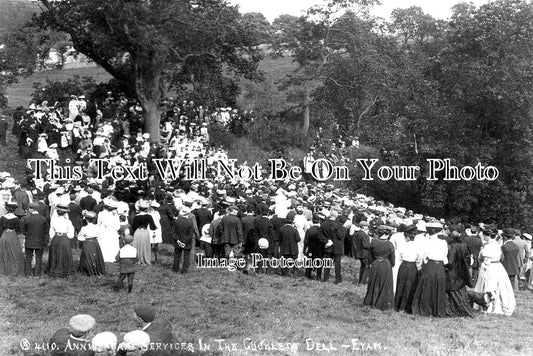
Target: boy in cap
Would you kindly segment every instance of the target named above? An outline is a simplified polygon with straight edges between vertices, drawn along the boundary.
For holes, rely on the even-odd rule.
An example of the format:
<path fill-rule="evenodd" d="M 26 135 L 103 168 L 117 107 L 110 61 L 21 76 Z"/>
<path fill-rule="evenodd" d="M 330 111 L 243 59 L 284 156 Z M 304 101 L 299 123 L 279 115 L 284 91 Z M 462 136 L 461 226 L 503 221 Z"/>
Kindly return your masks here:
<path fill-rule="evenodd" d="M 63 328 L 55 332 L 50 340 L 50 344 L 54 344 L 55 348 L 52 353 L 52 355 L 61 355 L 92 356 L 96 353 L 91 349 L 90 341 L 86 339 L 91 330 L 93 330 L 96 325 L 96 321 L 91 315 L 85 314 L 80 314 L 72 317 L 69 322 L 69 328 Z"/>
<path fill-rule="evenodd" d="M 127 234 L 124 238 L 124 245 L 119 251 L 116 257 L 116 260 L 119 264 L 119 278 L 118 287 L 121 288 L 124 279 L 128 278 L 128 293 L 132 292 L 135 273 L 135 266 L 138 260 L 136 248 L 132 246 L 133 240 L 133 236 Z"/>

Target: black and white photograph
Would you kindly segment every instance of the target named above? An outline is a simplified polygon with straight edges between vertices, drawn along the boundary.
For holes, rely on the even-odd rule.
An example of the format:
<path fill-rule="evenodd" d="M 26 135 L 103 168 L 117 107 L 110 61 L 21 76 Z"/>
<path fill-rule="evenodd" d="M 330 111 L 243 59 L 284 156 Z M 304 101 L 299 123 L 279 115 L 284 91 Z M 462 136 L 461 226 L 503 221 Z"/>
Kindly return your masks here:
<path fill-rule="evenodd" d="M 533 3 L 529 0 L 100 0 L 0 0 L 0 356 L 21 356 L 336 355 L 533 355 Z"/>

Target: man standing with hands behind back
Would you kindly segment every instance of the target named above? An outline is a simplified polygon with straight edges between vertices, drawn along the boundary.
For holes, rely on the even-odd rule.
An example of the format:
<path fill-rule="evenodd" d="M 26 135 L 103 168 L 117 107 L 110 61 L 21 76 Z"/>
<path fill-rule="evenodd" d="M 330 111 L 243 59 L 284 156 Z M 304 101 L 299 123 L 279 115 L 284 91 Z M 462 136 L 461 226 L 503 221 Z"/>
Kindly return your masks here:
<path fill-rule="evenodd" d="M 35 267 L 33 275 L 35 277 L 40 277 L 42 270 L 42 262 L 43 250 L 47 244 L 49 229 L 49 224 L 47 219 L 38 213 L 39 203 L 31 202 L 28 207 L 30 214 L 22 219 L 21 224 L 21 231 L 25 236 L 25 265 L 24 270 L 25 276 L 32 276 L 32 270 L 31 266 L 34 253 L 35 255 Z"/>

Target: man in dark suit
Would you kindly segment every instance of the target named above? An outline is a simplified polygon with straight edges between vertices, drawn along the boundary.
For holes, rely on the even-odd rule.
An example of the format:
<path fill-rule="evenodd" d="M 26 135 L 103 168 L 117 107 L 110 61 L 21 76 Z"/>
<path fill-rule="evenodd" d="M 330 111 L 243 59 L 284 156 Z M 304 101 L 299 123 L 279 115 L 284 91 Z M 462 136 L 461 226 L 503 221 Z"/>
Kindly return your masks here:
<path fill-rule="evenodd" d="M 281 242 L 280 245 L 280 250 L 282 257 L 289 259 L 296 260 L 298 256 L 299 249 L 298 248 L 298 243 L 301 239 L 299 234 L 296 228 L 292 225 L 294 221 L 295 213 L 294 211 L 290 211 L 287 215 L 285 219 L 285 225 L 281 228 L 280 233 Z M 288 275 L 289 271 L 287 268 L 282 268 L 282 275 Z"/>
<path fill-rule="evenodd" d="M 502 236 L 504 236 L 505 242 L 501 248 L 504 258 L 503 265 L 506 270 L 515 292 L 518 291 L 518 278 L 520 271 L 520 248 L 514 241 L 514 236 L 515 234 L 513 229 L 504 229 Z"/>
<path fill-rule="evenodd" d="M 181 271 L 182 274 L 187 273 L 190 262 L 190 255 L 193 244 L 194 234 L 193 224 L 188 218 L 189 210 L 187 207 L 183 207 L 179 212 L 179 216 L 174 222 L 174 226 L 176 242 L 175 246 L 173 267 L 172 270 L 176 273 L 180 271 L 179 267 L 182 254 L 183 256 L 183 265 Z"/>
<path fill-rule="evenodd" d="M 312 219 L 312 226 L 306 231 L 304 239 L 304 254 L 306 257 L 314 260 L 323 258 L 325 254 L 325 246 L 328 241 L 326 237 L 321 232 L 320 226 L 321 220 L 319 216 L 315 214 Z M 305 274 L 307 278 L 312 279 L 312 273 L 313 267 L 307 268 Z M 316 280 L 321 280 L 322 274 L 322 267 L 318 267 L 316 275 Z"/>
<path fill-rule="evenodd" d="M 472 266 L 471 264 L 472 273 L 471 271 L 473 285 L 476 285 L 477 279 L 479 273 L 479 269 L 481 265 L 479 258 L 480 251 L 482 246 L 482 242 L 481 238 L 477 232 L 477 229 L 470 227 L 471 234 L 463 233 L 463 241 L 467 244 L 469 254 L 472 260 Z"/>
<path fill-rule="evenodd" d="M 207 224 L 210 224 L 213 218 L 211 211 L 207 208 L 208 203 L 204 200 L 201 204 L 200 208 L 193 211 L 194 214 L 196 218 L 198 230 L 201 231 L 202 227 Z"/>
<path fill-rule="evenodd" d="M 42 268 L 42 263 L 43 249 L 47 246 L 47 242 L 49 230 L 49 224 L 46 218 L 40 215 L 37 210 L 40 205 L 37 203 L 29 203 L 29 209 L 30 215 L 23 218 L 21 222 L 21 233 L 25 235 L 25 269 L 24 267 L 25 276 L 32 276 L 31 262 L 35 253 L 35 263 L 34 276 L 37 277 L 41 276 Z"/>
<path fill-rule="evenodd" d="M 335 284 L 342 283 L 341 266 L 341 258 L 344 253 L 344 240 L 347 230 L 336 219 L 340 216 L 336 210 L 332 209 L 330 212 L 329 218 L 321 224 L 321 233 L 329 240 L 333 242 L 332 250 L 326 251 L 333 259 L 335 270 Z M 326 268 L 324 274 L 324 282 L 328 280 L 332 268 Z"/>
<path fill-rule="evenodd" d="M 49 220 L 50 216 L 50 209 L 48 205 L 44 202 L 45 196 L 43 193 L 39 193 L 37 196 L 38 201 L 37 201 L 35 209 L 39 214 L 40 215 L 44 217 L 48 220 Z"/>
<path fill-rule="evenodd" d="M 77 245 L 77 236 L 80 230 L 83 225 L 82 214 L 82 209 L 80 205 L 76 204 L 75 200 L 76 198 L 76 194 L 70 194 L 70 199 L 68 216 L 75 230 L 75 234 L 73 239 L 71 239 L 71 247 L 76 249 Z"/>
<path fill-rule="evenodd" d="M 17 182 L 16 186 L 12 192 L 13 200 L 17 202 L 17 208 L 14 214 L 20 217 L 24 216 L 28 208 L 29 202 L 30 204 L 28 193 L 20 187 L 20 186 Z"/>
<path fill-rule="evenodd" d="M 529 243 L 521 238 L 521 234 L 520 231 L 516 231 L 516 234 L 514 240 L 515 244 L 519 246 L 520 250 L 520 265 L 519 263 L 520 269 L 520 274 L 519 276 L 521 279 L 524 278 L 526 264 L 529 258 L 530 252 L 530 250 Z"/>
<path fill-rule="evenodd" d="M 254 222 L 255 235 L 258 241 L 263 238 L 267 240 L 269 246 L 263 254 L 263 258 L 273 258 L 273 242 L 274 234 L 272 222 L 270 220 L 266 215 L 269 207 L 260 207 L 258 211 L 258 216 L 254 217 Z M 265 273 L 269 274 L 273 271 L 269 266 Z M 262 264 L 258 264 L 258 271 L 262 271 Z"/>
<path fill-rule="evenodd" d="M 230 254 L 233 249 L 236 254 L 240 253 L 241 248 L 244 241 L 243 236 L 243 229 L 241 221 L 237 216 L 238 212 L 238 208 L 235 206 L 230 206 L 228 209 L 228 214 L 222 218 L 221 222 L 218 226 L 217 232 L 219 237 L 219 241 L 224 247 L 224 254 L 226 259 L 228 259 Z"/>
<path fill-rule="evenodd" d="M 246 213 L 241 219 L 243 230 L 244 245 L 243 254 L 250 254 L 256 252 L 257 248 L 257 238 L 256 231 L 254 225 L 255 218 L 254 215 L 255 208 L 249 205 L 246 209 Z"/>
<path fill-rule="evenodd" d="M 361 221 L 356 228 L 352 241 L 354 250 L 353 254 L 354 258 L 360 261 L 359 275 L 357 280 L 358 280 L 357 284 L 366 284 L 368 281 L 370 266 L 370 238 L 366 232 L 361 229 L 369 224 L 365 221 Z"/>
<path fill-rule="evenodd" d="M 172 354 L 168 350 L 170 344 L 173 342 L 174 338 L 172 330 L 172 327 L 169 322 L 160 318 L 155 319 L 155 309 L 148 305 L 134 305 L 135 318 L 142 330 L 150 336 L 150 347 L 143 355 L 149 356 L 160 355 L 168 355 Z M 165 351 L 165 344 L 167 349 Z"/>
<path fill-rule="evenodd" d="M 86 196 L 80 199 L 80 204 L 79 204 L 82 209 L 83 210 L 92 211 L 96 212 L 95 209 L 97 202 L 92 196 L 93 191 L 94 192 L 92 188 L 88 187 L 86 190 L 87 194 Z"/>

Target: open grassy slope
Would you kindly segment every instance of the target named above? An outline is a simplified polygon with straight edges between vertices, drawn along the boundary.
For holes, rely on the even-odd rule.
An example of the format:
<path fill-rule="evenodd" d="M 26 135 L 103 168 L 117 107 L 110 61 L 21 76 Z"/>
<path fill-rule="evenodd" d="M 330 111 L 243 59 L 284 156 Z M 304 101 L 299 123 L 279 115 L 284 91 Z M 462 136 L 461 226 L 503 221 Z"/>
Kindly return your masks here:
<path fill-rule="evenodd" d="M 475 319 L 442 319 L 424 318 L 393 312 L 381 312 L 361 306 L 366 289 L 352 284 L 357 269 L 354 260 L 347 258 L 343 259 L 345 281 L 338 285 L 307 280 L 303 277 L 288 277 L 260 275 L 253 277 L 226 270 L 207 270 L 193 269 L 187 276 L 171 272 L 172 249 L 164 247 L 162 264 L 138 269 L 133 293 L 129 295 L 123 290 L 117 292 L 114 287 L 118 267 L 108 263 L 108 276 L 101 278 L 90 278 L 77 275 L 65 280 L 44 278 L 38 279 L 0 277 L 0 302 L 3 322 L 0 326 L 0 342 L 4 345 L 1 354 L 28 355 L 35 353 L 35 344 L 45 343 L 55 330 L 65 326 L 72 315 L 79 313 L 90 313 L 99 322 L 96 331 L 112 331 L 121 336 L 126 332 L 135 328 L 132 313 L 133 304 L 142 303 L 152 304 L 160 315 L 171 322 L 176 339 L 180 342 L 192 343 L 195 351 L 199 350 L 198 341 L 212 345 L 209 354 L 246 355 L 314 355 L 318 354 L 347 355 L 531 355 L 533 351 L 531 332 L 533 321 L 533 297 L 529 291 L 520 291 L 517 295 L 517 309 L 512 317 L 478 314 Z M 251 343 L 260 344 L 263 339 L 263 345 L 295 343 L 292 350 L 279 351 L 251 349 Z M 23 337 L 30 342 L 33 353 L 23 353 L 19 345 Z M 235 349 L 219 348 L 219 339 L 221 345 L 235 343 Z"/>

